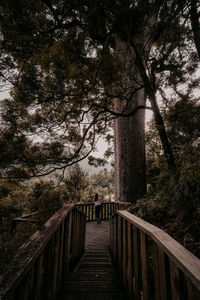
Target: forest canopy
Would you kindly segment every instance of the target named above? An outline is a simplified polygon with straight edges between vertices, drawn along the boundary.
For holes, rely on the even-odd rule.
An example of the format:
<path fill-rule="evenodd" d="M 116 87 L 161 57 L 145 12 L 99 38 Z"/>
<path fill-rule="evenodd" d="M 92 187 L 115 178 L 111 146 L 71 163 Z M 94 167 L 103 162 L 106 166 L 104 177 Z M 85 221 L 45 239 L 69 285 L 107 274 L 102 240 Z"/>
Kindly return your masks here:
<path fill-rule="evenodd" d="M 152 109 L 154 116 L 155 124 L 169 169 L 175 169 L 173 152 L 161 111 L 167 111 L 177 103 L 183 103 L 183 98 L 194 99 L 194 93 L 199 85 L 199 38 L 199 2 L 194 0 L 188 1 L 141 1 L 60 1 L 56 0 L 20 1 L 2 0 L 0 14 L 1 22 L 1 48 L 0 65 L 1 90 L 10 89 L 10 97 L 1 103 L 1 124 L 0 137 L 1 159 L 1 177 L 18 177 L 25 178 L 47 174 L 57 169 L 63 169 L 88 156 L 93 150 L 97 136 L 110 134 L 109 130 L 114 118 L 121 116 L 127 117 L 132 116 L 140 109 Z M 131 110 L 127 110 L 134 93 L 144 88 L 150 105 L 140 105 Z M 122 112 L 114 112 L 113 101 L 116 97 L 127 104 Z M 196 136 L 200 132 L 196 128 Z"/>
<path fill-rule="evenodd" d="M 36 184 L 31 192 L 30 211 L 49 207 L 52 203 L 43 201 L 47 196 L 58 206 L 69 198 L 73 201 L 81 196 L 91 200 L 91 195 L 98 188 L 103 197 L 112 192 L 112 176 L 105 173 L 92 177 L 86 196 L 84 189 L 88 184 L 86 174 L 81 170 L 66 176 L 65 169 L 73 165 L 76 171 L 76 163 L 87 157 L 93 165 L 103 165 L 108 158 L 113 153 L 113 149 L 108 149 L 104 160 L 91 157 L 99 136 L 103 136 L 107 141 L 112 141 L 113 120 L 129 120 L 140 112 L 150 110 L 154 115 L 146 131 L 146 174 L 143 178 L 136 173 L 136 177 L 146 185 L 146 176 L 148 191 L 147 196 L 142 198 L 144 190 L 136 196 L 141 199 L 131 208 L 134 213 L 152 222 L 159 223 L 166 222 L 163 228 L 172 233 L 181 231 L 179 240 L 187 246 L 192 240 L 192 247 L 199 256 L 200 184 L 200 102 L 199 88 L 200 84 L 200 4 L 198 0 L 67 0 L 1 0 L 0 9 L 1 32 L 0 37 L 0 92 L 9 91 L 10 95 L 0 102 L 0 161 L 2 224 L 7 224 L 6 214 L 10 209 L 10 215 L 22 213 L 21 192 L 23 180 L 48 175 L 57 170 L 61 170 L 63 185 L 57 190 L 48 182 Z M 120 110 L 114 109 L 116 100 L 122 105 Z M 10 183 L 11 179 L 21 179 L 22 183 L 18 182 Z M 122 136 L 130 129 L 124 126 Z M 143 96 L 143 102 L 138 100 L 140 92 Z M 25 187 L 24 192 L 28 197 L 26 192 L 31 189 Z M 101 189 L 95 182 L 101 182 Z M 145 156 L 142 162 L 145 169 Z M 136 170 L 126 162 L 129 168 Z M 48 194 L 47 190 L 52 188 Z"/>

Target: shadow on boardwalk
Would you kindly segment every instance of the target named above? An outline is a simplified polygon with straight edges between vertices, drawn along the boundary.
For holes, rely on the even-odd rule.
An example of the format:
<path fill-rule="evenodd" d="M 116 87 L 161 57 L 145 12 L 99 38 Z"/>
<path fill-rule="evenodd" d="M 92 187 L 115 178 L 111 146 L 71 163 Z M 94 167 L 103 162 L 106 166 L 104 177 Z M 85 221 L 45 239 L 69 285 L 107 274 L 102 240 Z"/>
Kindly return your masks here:
<path fill-rule="evenodd" d="M 119 300 L 126 299 L 126 296 L 122 293 L 121 284 L 120 280 L 117 277 L 113 266 L 108 248 L 109 238 L 109 221 L 105 221 L 98 224 L 95 222 L 87 223 L 86 228 L 86 247 L 85 252 L 80 262 L 76 268 L 73 273 L 69 274 L 65 284 L 64 289 L 63 300 L 67 299 L 98 300 L 107 300 L 114 299 Z"/>

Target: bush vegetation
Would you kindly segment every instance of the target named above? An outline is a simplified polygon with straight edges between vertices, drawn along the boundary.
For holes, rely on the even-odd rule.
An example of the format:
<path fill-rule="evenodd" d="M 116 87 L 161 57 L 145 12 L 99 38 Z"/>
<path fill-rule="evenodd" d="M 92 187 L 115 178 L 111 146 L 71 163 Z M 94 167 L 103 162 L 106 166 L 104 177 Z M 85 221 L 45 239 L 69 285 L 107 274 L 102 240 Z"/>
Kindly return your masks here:
<path fill-rule="evenodd" d="M 176 173 L 171 173 L 167 167 L 164 159 L 159 140 L 153 122 L 150 123 L 146 138 L 147 152 L 147 174 L 148 190 L 147 194 L 143 199 L 139 199 L 136 205 L 132 206 L 131 211 L 141 217 L 165 230 L 182 244 L 200 258 L 200 165 L 200 124 L 198 120 L 200 107 L 198 102 L 189 101 L 184 98 L 170 107 L 165 113 L 165 120 L 172 147 L 175 154 L 176 169 Z"/>
<path fill-rule="evenodd" d="M 26 239 L 38 229 L 52 214 L 66 203 L 87 202 L 92 202 L 93 195 L 96 191 L 100 194 L 103 201 L 109 200 L 113 193 L 113 172 L 109 172 L 106 170 L 102 171 L 98 174 L 89 175 L 81 169 L 80 165 L 75 165 L 74 167 L 70 167 L 64 177 L 57 174 L 53 180 L 45 179 L 32 181 L 32 183 L 7 180 L 0 179 L 0 265 L 0 271 L 2 271 L 5 265 L 13 255 L 18 247 L 24 243 Z M 34 211 L 38 213 L 31 215 L 27 218 L 27 222 L 13 222 L 15 218 L 34 213 Z"/>

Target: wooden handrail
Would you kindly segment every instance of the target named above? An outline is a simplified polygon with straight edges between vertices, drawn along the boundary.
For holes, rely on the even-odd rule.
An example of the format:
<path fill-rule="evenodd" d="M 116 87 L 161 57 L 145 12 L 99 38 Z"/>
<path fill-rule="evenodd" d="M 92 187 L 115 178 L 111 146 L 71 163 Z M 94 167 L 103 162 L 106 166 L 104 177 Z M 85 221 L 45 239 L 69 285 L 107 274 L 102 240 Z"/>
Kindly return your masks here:
<path fill-rule="evenodd" d="M 130 298 L 147 300 L 151 299 L 160 300 L 193 300 L 200 299 L 200 260 L 171 237 L 167 233 L 155 226 L 133 215 L 126 211 L 118 211 L 111 219 L 110 236 L 110 250 L 114 261 L 122 274 L 123 282 L 128 291 Z"/>
<path fill-rule="evenodd" d="M 100 217 L 101 220 L 109 220 L 111 216 L 115 213 L 115 211 L 119 209 L 123 209 L 127 208 L 132 204 L 128 202 L 102 202 L 101 206 Z M 80 203 L 76 204 L 77 207 L 84 212 L 87 218 L 87 221 L 94 221 L 96 220 L 95 215 L 95 208 L 94 203 Z"/>
<path fill-rule="evenodd" d="M 18 250 L 14 258 L 8 266 L 7 272 L 0 277 L 0 299 L 4 300 L 5 299 L 33 299 L 37 300 L 44 299 L 58 299 L 60 294 L 62 281 L 64 275 L 78 260 L 84 251 L 85 239 L 85 231 L 86 219 L 85 215 L 81 212 L 74 206 L 65 206 L 57 212 L 46 222 L 42 228 L 34 233 Z"/>

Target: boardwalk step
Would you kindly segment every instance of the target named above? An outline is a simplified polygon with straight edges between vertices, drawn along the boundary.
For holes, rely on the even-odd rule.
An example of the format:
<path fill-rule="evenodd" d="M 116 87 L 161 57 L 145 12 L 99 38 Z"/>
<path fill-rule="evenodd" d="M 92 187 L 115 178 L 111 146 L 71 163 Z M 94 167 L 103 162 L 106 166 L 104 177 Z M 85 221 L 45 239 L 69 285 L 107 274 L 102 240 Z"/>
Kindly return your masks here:
<path fill-rule="evenodd" d="M 89 254 L 91 255 L 86 254 L 85 256 L 84 254 L 84 260 L 87 259 L 94 260 L 98 260 L 98 261 L 103 260 L 107 259 L 105 260 L 111 260 L 110 255 L 106 254 L 108 255 L 93 255 Z"/>
<path fill-rule="evenodd" d="M 115 273 L 112 271 L 108 271 L 106 272 L 104 271 L 96 273 L 89 271 L 91 272 L 82 272 L 70 273 L 67 277 L 66 279 L 69 281 L 78 280 L 98 281 L 99 280 L 110 280 L 114 278 L 115 278 Z"/>
<path fill-rule="evenodd" d="M 94 256 L 94 255 L 98 257 L 99 255 L 99 257 L 103 256 L 107 256 L 110 257 L 110 254 L 108 250 L 104 251 L 103 250 L 101 251 L 97 250 L 99 251 L 91 249 L 86 249 L 86 251 L 84 255 L 86 256 L 90 255 Z"/>
<path fill-rule="evenodd" d="M 100 280 L 96 281 L 90 280 L 83 280 L 79 281 L 75 280 L 76 281 L 70 281 L 65 285 L 65 289 L 68 293 L 73 291 L 73 293 L 77 293 L 76 292 L 81 290 L 89 292 L 93 291 L 94 292 L 98 290 L 103 289 L 104 291 L 107 290 L 114 292 L 116 292 L 115 282 L 112 280 Z"/>
<path fill-rule="evenodd" d="M 112 295 L 104 293 L 105 294 L 98 294 L 94 293 L 96 294 L 85 294 L 67 295 L 67 300 L 125 300 L 125 297 L 124 299 L 123 295 L 116 294 L 112 294 Z"/>
<path fill-rule="evenodd" d="M 101 227 L 97 226 L 92 227 L 94 224 L 87 224 L 88 231 L 86 231 L 86 245 L 85 252 L 74 272 L 67 275 L 63 291 L 63 300 L 125 300 L 126 298 L 121 289 L 121 283 L 119 279 L 117 279 L 112 263 L 108 247 L 108 238 L 109 230 L 108 223 L 104 225 L 102 221 Z"/>
<path fill-rule="evenodd" d="M 124 300 L 127 298 L 120 298 L 124 295 L 123 294 L 118 292 L 116 289 L 112 288 L 105 288 L 103 287 L 100 289 L 89 287 L 91 288 L 85 287 L 77 287 L 76 290 L 64 290 L 64 293 L 67 300 L 71 297 L 69 296 L 77 296 L 81 297 L 76 299 L 82 299 L 82 297 L 83 296 L 93 296 L 95 300 L 96 295 L 97 296 L 102 296 L 100 297 L 107 296 L 117 297 L 118 300 L 119 298 Z"/>

